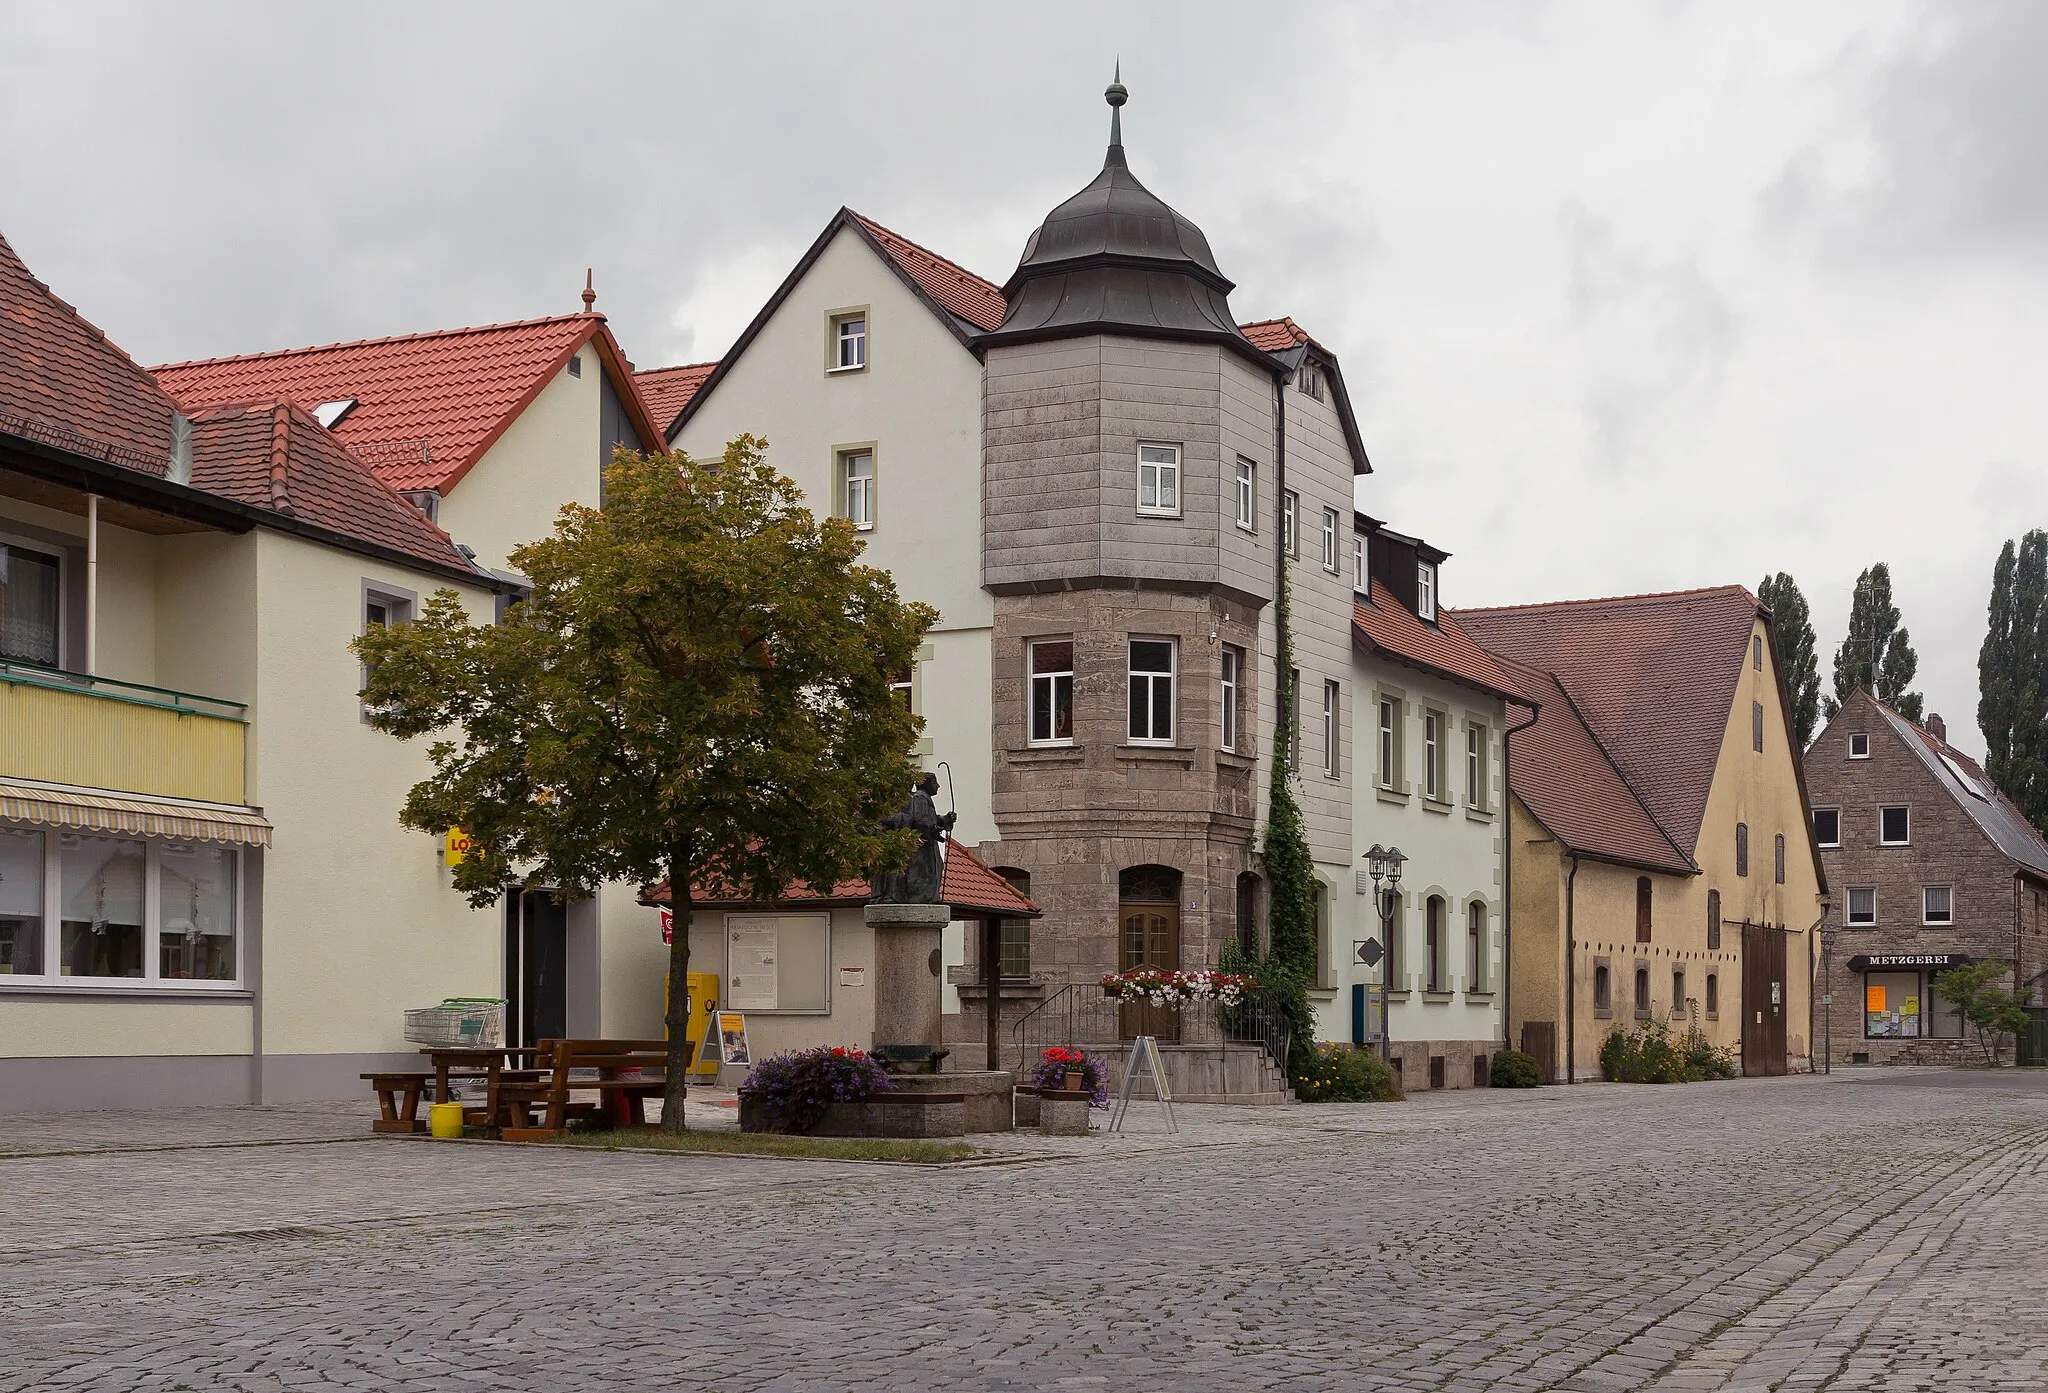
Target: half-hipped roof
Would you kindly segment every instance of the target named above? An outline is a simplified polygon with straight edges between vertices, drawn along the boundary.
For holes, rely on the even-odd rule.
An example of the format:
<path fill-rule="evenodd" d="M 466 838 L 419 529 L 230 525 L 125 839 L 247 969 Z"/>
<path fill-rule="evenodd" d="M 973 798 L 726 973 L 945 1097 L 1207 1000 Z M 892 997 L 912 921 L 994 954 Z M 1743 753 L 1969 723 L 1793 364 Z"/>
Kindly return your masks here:
<path fill-rule="evenodd" d="M 944 852 L 941 898 L 959 917 L 1035 918 L 1043 914 L 1035 902 L 1014 888 L 959 842 L 948 842 Z M 824 893 L 802 882 L 793 883 L 774 905 L 849 906 L 867 903 L 873 892 L 867 880 L 838 881 Z M 697 888 L 692 895 L 693 907 L 724 909 L 762 904 L 744 897 L 734 887 L 708 884 Z M 663 906 L 671 902 L 669 882 L 665 879 L 646 890 L 641 902 Z"/>

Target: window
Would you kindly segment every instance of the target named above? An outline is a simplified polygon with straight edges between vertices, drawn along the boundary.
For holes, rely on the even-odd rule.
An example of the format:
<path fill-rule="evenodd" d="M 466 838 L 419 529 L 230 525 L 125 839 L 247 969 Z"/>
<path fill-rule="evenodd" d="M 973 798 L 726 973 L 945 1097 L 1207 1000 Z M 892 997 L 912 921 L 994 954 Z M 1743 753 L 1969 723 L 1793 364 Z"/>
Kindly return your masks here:
<path fill-rule="evenodd" d="M 13 545 L 0 544 L 0 659 L 57 667 L 60 661 L 60 597 L 58 557 Z"/>
<path fill-rule="evenodd" d="M 0 826 L 0 975 L 40 976 L 44 971 L 43 891 L 46 880 L 44 832 Z"/>
<path fill-rule="evenodd" d="M 1260 951 L 1257 917 L 1260 886 L 1260 877 L 1253 872 L 1243 872 L 1238 875 L 1236 883 L 1236 936 L 1239 947 L 1247 956 L 1256 957 Z"/>
<path fill-rule="evenodd" d="M 1950 1039 L 1962 1039 L 1964 1020 L 1958 1008 L 1944 997 L 1937 987 L 1942 973 L 1937 971 L 1928 973 L 1925 993 L 1927 1033 L 1931 1038 Z"/>
<path fill-rule="evenodd" d="M 188 982 L 217 985 L 238 980 L 239 851 L 235 847 L 0 827 L 0 974 L 15 986 L 72 979 L 112 979 L 153 984 Z M 44 896 L 53 879 L 58 896 L 53 907 Z"/>
<path fill-rule="evenodd" d="M 579 354 L 572 356 L 567 365 L 567 370 L 570 377 L 580 378 L 582 374 L 581 358 Z"/>
<path fill-rule="evenodd" d="M 1244 660 L 1242 650 L 1226 644 L 1221 651 L 1221 674 L 1219 700 L 1221 719 L 1220 744 L 1222 749 L 1233 752 L 1237 750 L 1241 715 L 1240 698 Z"/>
<path fill-rule="evenodd" d="M 1905 845 L 1910 843 L 1910 816 L 1908 807 L 1883 807 L 1880 816 L 1880 840 L 1883 845 Z"/>
<path fill-rule="evenodd" d="M 1323 397 L 1323 380 L 1319 367 L 1305 361 L 1296 374 L 1297 387 L 1303 394 L 1320 401 Z"/>
<path fill-rule="evenodd" d="M 1847 891 L 1845 922 L 1852 926 L 1866 926 L 1876 924 L 1876 892 L 1874 887 L 1850 887 Z"/>
<path fill-rule="evenodd" d="M 1762 752 L 1764 745 L 1764 709 L 1761 702 L 1752 702 L 1752 729 L 1753 749 L 1758 752 Z"/>
<path fill-rule="evenodd" d="M 1748 828 L 1745 823 L 1738 823 L 1736 829 L 1736 875 L 1746 877 L 1748 874 L 1749 850 Z"/>
<path fill-rule="evenodd" d="M 1752 644 L 1752 658 L 1754 670 L 1761 672 L 1763 668 L 1763 639 L 1761 635 L 1753 635 Z"/>
<path fill-rule="evenodd" d="M 999 921 L 998 942 L 998 977 L 1006 981 L 1028 981 L 1031 976 L 1030 935 L 1031 920 L 1021 918 L 1006 918 Z M 1020 894 L 1029 897 L 1031 879 L 1028 872 L 1017 868 L 997 867 L 994 872 Z"/>
<path fill-rule="evenodd" d="M 1441 801 L 1441 769 L 1443 716 L 1435 711 L 1425 711 L 1423 720 L 1425 743 L 1424 798 L 1434 801 Z"/>
<path fill-rule="evenodd" d="M 1179 516 L 1181 508 L 1179 484 L 1180 462 L 1180 448 L 1174 445 L 1141 443 L 1139 447 L 1139 485 L 1138 510 L 1141 514 Z"/>
<path fill-rule="evenodd" d="M 146 847 L 143 841 L 65 833 L 59 837 L 61 886 L 60 915 L 60 974 L 67 977 L 140 978 L 145 975 Z"/>
<path fill-rule="evenodd" d="M 1071 639 L 1032 642 L 1029 646 L 1030 678 L 1029 701 L 1029 738 L 1031 744 L 1065 744 L 1073 741 L 1073 706 L 1074 646 Z"/>
<path fill-rule="evenodd" d="M 1922 976 L 1918 971 L 1903 972 L 1868 972 L 1864 974 L 1865 1006 L 1865 1038 L 1917 1038 L 1922 1034 L 1923 1020 Z"/>
<path fill-rule="evenodd" d="M 1468 807 L 1475 810 L 1484 810 L 1486 806 L 1486 780 L 1485 776 L 1486 728 L 1475 721 L 1467 724 L 1466 757 L 1466 795 Z"/>
<path fill-rule="evenodd" d="M 1925 886 L 1923 890 L 1923 925 L 1947 925 L 1953 923 L 1953 895 L 1951 886 Z"/>
<path fill-rule="evenodd" d="M 1298 525 L 1299 497 L 1294 490 L 1286 490 L 1283 496 L 1282 523 L 1282 546 L 1289 557 L 1298 558 L 1300 550 Z"/>
<path fill-rule="evenodd" d="M 1447 990 L 1442 973 L 1443 965 L 1442 939 L 1444 902 L 1440 897 L 1432 896 L 1427 899 L 1425 907 L 1425 955 L 1426 989 L 1435 993 Z"/>
<path fill-rule="evenodd" d="M 1389 698 L 1382 698 L 1378 704 L 1380 784 L 1383 788 L 1394 789 L 1398 783 L 1398 720 L 1397 703 Z"/>
<path fill-rule="evenodd" d="M 1609 967 L 1604 963 L 1597 963 L 1594 969 L 1593 980 L 1594 1005 L 1596 1010 L 1603 1013 L 1611 1011 L 1611 975 Z"/>
<path fill-rule="evenodd" d="M 413 619 L 416 597 L 406 592 L 381 590 L 365 583 L 362 593 L 362 628 L 366 634 L 373 628 L 385 628 L 408 623 Z M 372 677 L 372 669 L 366 662 L 360 669 L 361 686 L 366 689 Z M 371 714 L 371 707 L 366 702 L 361 708 L 361 719 L 367 723 Z"/>
<path fill-rule="evenodd" d="M 1840 831 L 1840 813 L 1837 808 L 1814 809 L 1813 816 L 1813 824 L 1816 843 L 1822 848 L 1833 848 L 1841 846 Z"/>
<path fill-rule="evenodd" d="M 1774 867 L 1775 883 L 1782 885 L 1786 883 L 1786 839 L 1782 833 L 1775 836 L 1774 847 Z"/>
<path fill-rule="evenodd" d="M 1635 942 L 1640 943 L 1650 943 L 1652 939 L 1653 886 L 1649 876 L 1639 876 L 1636 883 Z"/>
<path fill-rule="evenodd" d="M 1634 976 L 1634 1012 L 1639 1017 L 1646 1017 L 1650 1014 L 1651 1002 L 1650 972 L 1646 966 L 1637 966 Z"/>
<path fill-rule="evenodd" d="M 1235 520 L 1238 527 L 1247 531 L 1255 531 L 1256 503 L 1256 468 L 1252 461 L 1239 456 L 1235 466 Z"/>
<path fill-rule="evenodd" d="M 1329 887 L 1319 883 L 1314 888 L 1313 908 L 1314 946 L 1316 963 L 1314 981 L 1315 987 L 1327 989 L 1335 986 L 1333 954 L 1331 950 L 1331 916 Z"/>
<path fill-rule="evenodd" d="M 1686 993 L 1686 978 L 1684 968 L 1675 966 L 1673 970 L 1672 983 L 1672 997 L 1671 1008 L 1673 1016 L 1684 1016 L 1688 1009 Z"/>
<path fill-rule="evenodd" d="M 1718 951 L 1721 947 L 1722 925 L 1721 898 L 1717 889 L 1710 889 L 1707 894 L 1707 910 L 1706 945 L 1709 950 Z"/>
<path fill-rule="evenodd" d="M 871 530 L 875 521 L 875 477 L 873 452 L 869 450 L 845 451 L 840 457 L 840 471 L 842 480 L 841 513 L 858 530 Z"/>
<path fill-rule="evenodd" d="M 914 712 L 914 666 L 907 666 L 892 675 L 890 686 L 892 696 L 906 712 Z"/>
<path fill-rule="evenodd" d="M 837 315 L 832 321 L 833 331 L 832 371 L 850 371 L 864 368 L 866 364 L 867 317 L 865 311 Z"/>
<path fill-rule="evenodd" d="M 1474 901 L 1468 904 L 1467 980 L 1465 989 L 1469 992 L 1487 991 L 1485 967 L 1486 907 L 1482 902 Z"/>
<path fill-rule="evenodd" d="M 210 844 L 163 843 L 158 851 L 159 905 L 158 932 L 160 978 L 174 980 L 232 981 L 237 975 L 235 954 L 237 855 L 233 848 Z"/>
<path fill-rule="evenodd" d="M 1171 744 L 1173 740 L 1175 645 L 1171 639 L 1134 639 L 1129 642 L 1128 652 L 1129 686 L 1128 735 L 1132 743 Z"/>
<path fill-rule="evenodd" d="M 1361 595 L 1370 595 L 1370 586 L 1368 568 L 1368 538 L 1362 534 L 1355 534 L 1353 540 L 1353 551 L 1354 591 Z"/>
<path fill-rule="evenodd" d="M 1339 683 L 1327 680 L 1324 684 L 1322 721 L 1322 736 L 1324 748 L 1324 771 L 1327 777 L 1336 778 L 1340 775 L 1339 751 L 1340 745 L 1339 703 L 1341 699 Z"/>
<path fill-rule="evenodd" d="M 1417 601 L 1416 612 L 1420 618 L 1433 622 L 1436 618 L 1436 597 L 1437 567 L 1432 563 L 1417 563 Z"/>
<path fill-rule="evenodd" d="M 1848 738 L 1849 758 L 1854 759 L 1866 759 L 1870 757 L 1870 736 L 1866 733 L 1851 733 Z"/>
<path fill-rule="evenodd" d="M 1338 539 L 1339 514 L 1333 509 L 1326 508 L 1322 512 L 1321 537 L 1322 564 L 1327 573 L 1336 574 L 1339 568 Z"/>
<path fill-rule="evenodd" d="M 1705 1012 L 1709 1019 L 1717 1018 L 1719 1009 L 1718 994 L 1718 973 L 1708 973 L 1706 980 L 1705 1003 Z"/>

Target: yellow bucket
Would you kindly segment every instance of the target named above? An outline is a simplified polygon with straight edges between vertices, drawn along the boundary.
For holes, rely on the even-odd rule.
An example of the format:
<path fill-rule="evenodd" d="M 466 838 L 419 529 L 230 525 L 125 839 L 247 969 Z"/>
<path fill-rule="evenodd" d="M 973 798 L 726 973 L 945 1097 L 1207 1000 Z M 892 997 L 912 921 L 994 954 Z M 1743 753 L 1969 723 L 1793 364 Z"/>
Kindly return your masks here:
<path fill-rule="evenodd" d="M 459 1102 L 430 1104 L 430 1132 L 433 1137 L 443 1139 L 459 1139 L 463 1137 L 464 1115 L 464 1105 Z"/>

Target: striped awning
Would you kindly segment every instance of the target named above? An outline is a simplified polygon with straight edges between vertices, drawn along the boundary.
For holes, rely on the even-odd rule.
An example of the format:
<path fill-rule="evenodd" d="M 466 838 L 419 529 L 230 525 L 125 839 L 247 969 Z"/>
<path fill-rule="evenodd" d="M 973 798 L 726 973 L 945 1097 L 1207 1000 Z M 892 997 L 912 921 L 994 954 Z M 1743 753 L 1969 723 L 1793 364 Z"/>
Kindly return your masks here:
<path fill-rule="evenodd" d="M 272 825 L 255 810 L 241 806 L 187 802 L 97 790 L 0 780 L 0 820 L 85 831 L 262 847 L 270 846 Z"/>

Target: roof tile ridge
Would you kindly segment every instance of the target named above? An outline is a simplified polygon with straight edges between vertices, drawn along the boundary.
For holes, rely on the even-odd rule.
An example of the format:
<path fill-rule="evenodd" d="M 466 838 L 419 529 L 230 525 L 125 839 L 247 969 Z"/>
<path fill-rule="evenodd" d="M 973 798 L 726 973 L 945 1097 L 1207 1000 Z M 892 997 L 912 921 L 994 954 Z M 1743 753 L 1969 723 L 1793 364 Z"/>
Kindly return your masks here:
<path fill-rule="evenodd" d="M 1479 606 L 1461 606 L 1454 612 L 1466 615 L 1506 614 L 1528 611 L 1680 599 L 1719 593 L 1740 593 L 1754 602 L 1754 597 L 1745 586 L 1733 582 L 1718 585 L 1671 591 L 1638 593 L 1535 602 L 1513 605 Z"/>
<path fill-rule="evenodd" d="M 287 481 L 290 445 L 290 426 L 291 408 L 287 401 L 279 399 L 272 408 L 272 427 L 268 485 L 269 507 L 274 511 L 292 516 L 293 510 L 287 490 Z"/>
<path fill-rule="evenodd" d="M 153 371 L 138 362 L 126 350 L 116 343 L 94 322 L 42 281 L 5 239 L 0 236 L 0 250 L 34 288 L 70 318 L 96 338 L 98 342 L 145 379 L 152 388 L 162 395 L 174 410 L 178 404 L 167 390 L 155 381 Z"/>
<path fill-rule="evenodd" d="M 1670 847 L 1679 860 L 1698 871 L 1698 862 L 1679 847 L 1669 831 L 1649 808 L 1642 794 L 1608 749 L 1575 701 L 1567 684 L 1557 673 L 1548 673 L 1580 727 L 1584 730 L 1601 758 L 1613 772 L 1649 822 Z"/>
<path fill-rule="evenodd" d="M 708 360 L 702 362 L 681 364 L 658 368 L 636 369 L 633 375 L 638 378 L 703 369 L 715 368 L 719 360 Z"/>
<path fill-rule="evenodd" d="M 983 287 L 991 294 L 1000 297 L 1000 289 L 997 284 L 948 258 L 848 207 L 846 211 L 874 233 L 901 243 Z"/>
<path fill-rule="evenodd" d="M 436 522 L 430 519 L 398 489 L 386 480 L 346 442 L 325 427 L 300 404 L 288 398 L 276 398 L 276 407 L 297 418 L 301 429 L 310 428 L 334 446 L 338 454 L 375 491 L 380 491 L 393 503 L 403 510 L 403 515 L 447 543 L 451 551 L 456 548 L 451 535 Z"/>
<path fill-rule="evenodd" d="M 555 324 L 606 320 L 602 313 L 578 313 L 559 315 L 349 340 L 242 354 L 235 354 L 157 364 L 147 369 L 152 374 L 181 369 L 251 362 L 352 349 L 490 333 Z"/>

